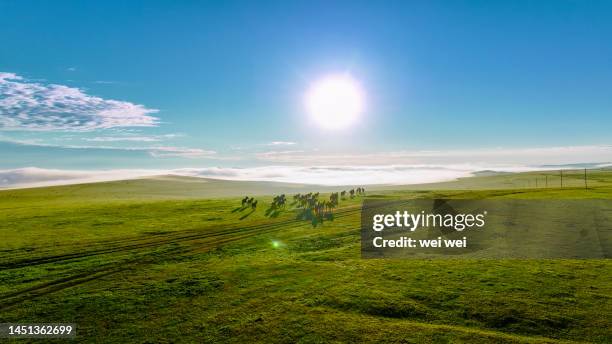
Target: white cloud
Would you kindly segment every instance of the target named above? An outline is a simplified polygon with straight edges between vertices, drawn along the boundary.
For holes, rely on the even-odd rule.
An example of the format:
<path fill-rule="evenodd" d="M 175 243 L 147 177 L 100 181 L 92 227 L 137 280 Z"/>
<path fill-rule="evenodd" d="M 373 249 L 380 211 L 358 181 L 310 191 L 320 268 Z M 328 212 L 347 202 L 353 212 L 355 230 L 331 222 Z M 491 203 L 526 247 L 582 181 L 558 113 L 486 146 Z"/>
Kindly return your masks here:
<path fill-rule="evenodd" d="M 121 142 L 125 141 L 132 142 L 157 142 L 161 140 L 157 137 L 147 136 L 136 136 L 116 137 L 109 136 L 107 137 L 102 137 L 84 138 L 83 141 L 94 142 Z"/>
<path fill-rule="evenodd" d="M 16 80 L 22 80 L 22 77 L 19 76 L 14 73 L 2 72 L 0 72 L 0 81 L 7 79 Z"/>
<path fill-rule="evenodd" d="M 205 150 L 197 148 L 190 148 L 162 146 L 163 147 L 153 147 L 148 149 L 150 155 L 157 158 L 173 157 L 192 158 L 205 158 L 214 156 L 217 152 L 210 150 Z"/>
<path fill-rule="evenodd" d="M 0 73 L 0 130 L 21 130 L 44 131 L 58 130 L 69 131 L 88 131 L 96 129 L 102 129 L 122 127 L 149 127 L 158 125 L 158 118 L 151 116 L 159 110 L 146 108 L 145 106 L 124 101 L 112 100 L 89 95 L 77 88 L 54 84 L 45 84 L 29 81 L 13 73 Z"/>
<path fill-rule="evenodd" d="M 138 136 L 133 135 L 117 136 L 101 136 L 90 138 L 84 138 L 83 141 L 94 142 L 120 142 L 124 141 L 129 142 L 157 142 L 178 137 L 181 136 L 178 134 L 166 134 L 162 135 Z"/>
<path fill-rule="evenodd" d="M 283 151 L 271 151 L 255 153 L 255 157 L 260 160 L 272 161 L 285 162 L 292 163 L 301 161 L 302 157 L 308 156 L 315 157 L 303 150 L 285 150 Z M 323 156 L 316 156 L 317 160 Z"/>
<path fill-rule="evenodd" d="M 320 165 L 362 165 L 435 164 L 459 164 L 466 163 L 488 165 L 535 165 L 607 162 L 612 161 L 612 145 L 592 145 L 586 146 L 547 147 L 537 148 L 508 148 L 430 151 L 398 151 L 354 154 L 329 154 L 312 151 L 295 150 L 291 151 L 271 151 L 258 153 L 254 156 L 259 160 L 277 164 L 297 164 L 313 166 Z"/>
<path fill-rule="evenodd" d="M 267 146 L 290 146 L 298 144 L 296 142 L 284 141 L 273 141 L 265 144 Z"/>
<path fill-rule="evenodd" d="M 124 147 L 106 146 L 78 145 L 55 144 L 45 143 L 39 139 L 17 140 L 4 138 L 0 136 L 0 142 L 5 142 L 18 145 L 66 149 L 108 150 L 123 151 L 141 151 L 146 152 L 151 156 L 157 158 L 175 157 L 192 158 L 208 158 L 220 160 L 236 160 L 235 158 L 229 157 L 218 157 L 216 151 L 197 148 L 176 147 L 168 146 L 136 147 L 122 146 Z"/>

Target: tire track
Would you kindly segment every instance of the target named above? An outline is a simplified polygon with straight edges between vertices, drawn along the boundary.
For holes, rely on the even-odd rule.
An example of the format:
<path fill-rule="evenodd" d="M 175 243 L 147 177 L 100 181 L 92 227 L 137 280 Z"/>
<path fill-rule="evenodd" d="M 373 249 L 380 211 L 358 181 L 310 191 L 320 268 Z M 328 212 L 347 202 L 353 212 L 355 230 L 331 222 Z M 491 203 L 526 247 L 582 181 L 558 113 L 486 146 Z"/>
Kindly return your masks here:
<path fill-rule="evenodd" d="M 80 270 L 71 275 L 22 289 L 18 291 L 0 295 L 0 310 L 23 303 L 29 300 L 54 293 L 71 287 L 80 285 L 132 269 L 159 262 L 182 253 L 183 254 L 195 251 L 204 252 L 217 248 L 225 244 L 264 234 L 271 233 L 284 229 L 296 228 L 309 224 L 303 220 L 291 220 L 279 221 L 275 223 L 249 226 L 247 231 L 245 227 L 234 228 L 219 232 L 196 235 L 192 235 L 160 241 L 152 242 L 141 245 L 130 246 L 128 250 L 115 250 L 107 252 L 90 252 L 79 257 L 84 257 L 119 252 L 127 252 L 131 250 L 163 246 L 164 244 L 185 243 L 220 237 L 222 238 L 201 244 L 194 243 L 196 247 L 180 247 L 172 248 L 156 257 L 150 257 L 160 252 L 149 252 L 140 256 L 101 265 L 91 269 Z M 350 216 L 361 211 L 363 207 L 357 206 L 339 212 L 335 218 L 341 218 Z M 33 262 L 34 265 L 60 261 L 49 259 L 54 257 L 48 257 L 44 260 L 37 260 Z M 78 258 L 69 256 L 62 258 L 64 261 Z"/>
<path fill-rule="evenodd" d="M 232 236 L 228 238 L 213 241 L 196 247 L 186 248 L 184 247 L 172 249 L 164 253 L 163 256 L 154 258 L 146 258 L 146 256 L 155 254 L 158 252 L 151 252 L 142 257 L 138 257 L 112 263 L 108 263 L 93 269 L 81 270 L 78 273 L 51 281 L 46 282 L 11 293 L 1 295 L 0 310 L 3 310 L 12 306 L 71 287 L 81 285 L 93 281 L 118 273 L 158 262 L 163 259 L 178 254 L 191 252 L 196 250 L 205 252 L 219 247 L 224 244 L 233 242 L 263 234 L 275 232 L 282 228 L 273 227 L 250 231 L 237 236 Z M 294 228 L 304 225 L 302 223 L 288 228 Z M 228 233 L 224 235 L 230 235 L 234 233 Z"/>
<path fill-rule="evenodd" d="M 116 247 L 96 249 L 86 251 L 45 256 L 0 263 L 0 270 L 6 270 L 20 268 L 24 267 L 71 260 L 88 257 L 113 253 L 129 251 L 144 248 L 163 245 L 174 242 L 180 242 L 237 233 L 243 231 L 289 225 L 297 223 L 308 223 L 303 220 L 297 219 L 292 219 L 275 222 L 236 227 L 232 227 L 218 231 L 202 233 L 202 230 L 214 228 L 218 228 L 218 226 L 205 227 L 197 230 L 181 231 L 173 233 L 169 233 L 158 240 L 152 240 L 146 237 L 142 238 L 127 239 L 123 238 L 116 241 L 104 242 L 103 245 L 112 245 L 130 240 L 131 241 L 144 241 L 132 244 Z M 337 218 L 347 216 L 361 210 L 361 206 L 337 212 Z"/>

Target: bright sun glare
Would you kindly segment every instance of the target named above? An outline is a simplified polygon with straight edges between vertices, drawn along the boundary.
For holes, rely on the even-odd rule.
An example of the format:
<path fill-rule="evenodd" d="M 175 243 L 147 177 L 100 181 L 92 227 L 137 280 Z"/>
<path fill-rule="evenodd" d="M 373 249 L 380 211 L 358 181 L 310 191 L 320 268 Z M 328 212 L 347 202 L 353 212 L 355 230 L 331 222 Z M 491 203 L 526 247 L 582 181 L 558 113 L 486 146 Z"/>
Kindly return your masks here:
<path fill-rule="evenodd" d="M 358 82 L 350 76 L 342 74 L 343 75 L 332 75 L 324 78 L 313 84 L 308 91 L 306 97 L 306 107 L 312 119 L 321 127 L 327 129 L 342 129 L 348 127 L 356 121 L 364 109 L 364 94 Z"/>

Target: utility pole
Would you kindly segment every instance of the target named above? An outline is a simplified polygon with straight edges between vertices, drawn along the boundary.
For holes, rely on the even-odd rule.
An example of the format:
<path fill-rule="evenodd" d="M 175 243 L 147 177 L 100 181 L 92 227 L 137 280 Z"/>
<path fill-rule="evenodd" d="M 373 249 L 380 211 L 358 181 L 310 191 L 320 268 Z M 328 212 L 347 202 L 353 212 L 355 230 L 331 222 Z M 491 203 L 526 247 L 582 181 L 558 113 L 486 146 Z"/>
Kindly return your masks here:
<path fill-rule="evenodd" d="M 563 172 L 564 171 L 560 170 L 561 185 L 561 188 L 563 188 Z"/>
<path fill-rule="evenodd" d="M 589 189 L 587 187 L 587 172 L 585 167 L 584 172 L 584 180 L 585 190 Z"/>
<path fill-rule="evenodd" d="M 546 174 L 545 179 L 545 187 L 548 188 L 548 177 Z"/>

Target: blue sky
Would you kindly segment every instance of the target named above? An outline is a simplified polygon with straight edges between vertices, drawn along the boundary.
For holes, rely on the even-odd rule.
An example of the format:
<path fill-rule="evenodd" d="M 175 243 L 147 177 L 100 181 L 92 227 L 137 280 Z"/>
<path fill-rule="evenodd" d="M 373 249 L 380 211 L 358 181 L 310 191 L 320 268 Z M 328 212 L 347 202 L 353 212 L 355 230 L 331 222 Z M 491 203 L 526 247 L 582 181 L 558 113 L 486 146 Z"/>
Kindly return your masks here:
<path fill-rule="evenodd" d="M 244 1 L 114 1 L 94 2 L 0 1 L 0 89 L 0 169 L 31 167 L 61 169 L 154 169 L 290 165 L 313 166 L 340 163 L 360 165 L 467 163 L 531 164 L 611 161 L 612 98 L 609 93 L 612 85 L 612 4 L 608 1 Z M 328 74 L 349 72 L 365 89 L 367 108 L 360 121 L 346 130 L 328 132 L 310 123 L 302 100 L 309 85 Z"/>

